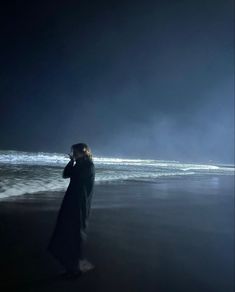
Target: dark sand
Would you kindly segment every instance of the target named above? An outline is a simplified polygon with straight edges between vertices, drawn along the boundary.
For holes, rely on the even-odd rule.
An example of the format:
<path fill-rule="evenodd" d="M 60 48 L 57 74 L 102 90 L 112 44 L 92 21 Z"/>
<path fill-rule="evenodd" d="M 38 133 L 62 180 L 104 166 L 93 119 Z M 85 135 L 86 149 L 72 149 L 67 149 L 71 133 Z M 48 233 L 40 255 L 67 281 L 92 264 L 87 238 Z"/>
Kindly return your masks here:
<path fill-rule="evenodd" d="M 232 292 L 234 276 L 234 178 L 226 176 L 203 177 L 167 178 L 160 180 L 156 183 L 132 182 L 96 185 L 89 228 L 89 234 L 87 246 L 87 258 L 96 265 L 96 269 L 85 274 L 77 280 L 64 280 L 57 277 L 57 273 L 61 270 L 61 265 L 45 250 L 53 230 L 60 202 L 65 192 L 55 192 L 41 193 L 0 200 L 0 267 L 1 271 L 0 291 L 92 291 L 149 292 L 153 291 L 186 292 Z"/>

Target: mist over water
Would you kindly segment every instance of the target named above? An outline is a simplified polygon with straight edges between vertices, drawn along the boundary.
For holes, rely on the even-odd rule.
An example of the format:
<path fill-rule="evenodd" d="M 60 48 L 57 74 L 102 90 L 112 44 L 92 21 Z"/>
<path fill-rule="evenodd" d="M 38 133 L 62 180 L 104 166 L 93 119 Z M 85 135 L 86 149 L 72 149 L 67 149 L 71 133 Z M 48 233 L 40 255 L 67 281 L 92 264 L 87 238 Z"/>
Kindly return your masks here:
<path fill-rule="evenodd" d="M 145 92 L 141 89 L 139 84 L 132 84 L 132 88 L 123 88 L 120 94 L 116 96 L 111 108 L 108 113 L 104 112 L 109 100 L 94 100 L 92 103 L 88 101 L 84 101 L 83 109 L 84 113 L 80 112 L 79 107 L 73 108 L 73 116 L 76 117 L 95 112 L 102 118 L 102 128 L 95 129 L 99 134 L 99 139 L 93 136 L 92 131 L 83 136 L 90 141 L 89 145 L 94 145 L 100 154 L 107 153 L 111 158 L 114 154 L 121 157 L 139 157 L 145 159 L 151 157 L 155 159 L 174 160 L 202 163 L 219 163 L 224 162 L 234 164 L 234 80 L 229 76 L 226 80 L 221 79 L 217 84 L 213 83 L 210 88 L 199 88 L 195 85 L 189 90 L 182 92 L 173 86 L 171 90 L 163 85 L 160 91 L 158 84 L 149 91 Z M 109 136 L 108 143 L 104 132 L 109 131 Z M 69 130 L 67 140 L 72 141 Z M 178 76 L 176 71 L 175 75 L 171 77 L 171 81 Z M 161 100 L 161 103 L 155 104 L 157 98 Z M 97 121 L 94 121 L 95 127 L 99 127 Z M 142 103 L 145 96 L 148 102 Z M 149 75 L 150 82 L 154 82 Z M 183 82 L 181 79 L 180 83 L 183 87 Z M 81 123 L 86 123 L 84 118 Z M 75 118 L 70 122 L 74 123 Z M 125 98 L 125 103 L 121 101 Z M 105 96 L 109 96 L 104 92 Z"/>
<path fill-rule="evenodd" d="M 65 190 L 70 180 L 62 178 L 62 173 L 64 166 L 68 163 L 69 159 L 64 154 L 58 153 L 30 152 L 13 151 L 9 150 L 8 151 L 2 150 L 0 153 L 0 198 L 25 194 L 26 193 L 35 193 L 40 191 Z M 184 163 L 177 161 L 171 161 L 143 159 L 130 159 L 116 158 L 94 157 L 94 161 L 96 169 L 96 184 L 108 182 L 133 180 L 136 181 L 157 182 L 159 178 L 166 177 L 198 176 L 215 175 L 234 175 L 234 165 L 197 164 L 191 163 Z"/>

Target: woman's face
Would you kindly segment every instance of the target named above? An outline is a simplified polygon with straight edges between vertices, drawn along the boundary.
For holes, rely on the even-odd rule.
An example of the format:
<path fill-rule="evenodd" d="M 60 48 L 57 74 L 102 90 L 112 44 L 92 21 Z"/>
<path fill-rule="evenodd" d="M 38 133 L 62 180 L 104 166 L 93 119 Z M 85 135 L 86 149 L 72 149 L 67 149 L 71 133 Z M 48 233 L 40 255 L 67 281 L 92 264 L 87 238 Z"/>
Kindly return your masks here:
<path fill-rule="evenodd" d="M 76 159 L 83 156 L 83 154 L 77 151 L 73 150 L 73 155 L 74 159 Z"/>

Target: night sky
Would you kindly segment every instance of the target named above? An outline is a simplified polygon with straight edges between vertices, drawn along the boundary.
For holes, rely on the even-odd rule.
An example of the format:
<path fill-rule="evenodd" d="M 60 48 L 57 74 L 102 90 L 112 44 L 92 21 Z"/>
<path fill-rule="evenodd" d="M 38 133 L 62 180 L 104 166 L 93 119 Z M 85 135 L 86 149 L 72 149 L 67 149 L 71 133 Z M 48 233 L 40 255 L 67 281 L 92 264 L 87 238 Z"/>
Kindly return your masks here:
<path fill-rule="evenodd" d="M 1 5 L 0 13 L 1 29 L 0 66 L 0 134 L 0 149 L 7 149 L 27 151 L 39 151 L 68 153 L 71 144 L 82 142 L 88 143 L 95 156 L 163 159 L 202 162 L 215 162 L 234 163 L 234 115 L 233 4 L 232 0 L 210 0 L 118 1 L 52 1 L 7 1 Z"/>

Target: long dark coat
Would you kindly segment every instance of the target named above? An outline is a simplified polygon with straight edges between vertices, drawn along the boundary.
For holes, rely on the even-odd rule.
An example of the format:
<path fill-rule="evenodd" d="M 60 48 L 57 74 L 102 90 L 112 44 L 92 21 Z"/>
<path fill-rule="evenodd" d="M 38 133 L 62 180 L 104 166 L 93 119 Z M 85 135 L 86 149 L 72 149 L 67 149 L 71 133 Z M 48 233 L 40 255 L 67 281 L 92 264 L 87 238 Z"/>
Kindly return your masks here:
<path fill-rule="evenodd" d="M 68 271 L 77 270 L 79 259 L 81 256 L 81 248 L 86 236 L 86 231 L 89 217 L 95 177 L 95 168 L 93 162 L 88 158 L 83 157 L 76 159 L 76 165 L 74 165 L 72 160 L 66 165 L 63 171 L 63 178 L 70 178 L 70 182 L 62 202 L 58 215 L 55 228 L 51 239 L 48 246 L 48 250 L 53 254 Z"/>

